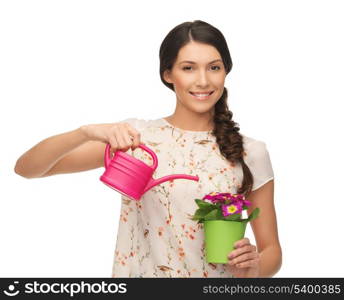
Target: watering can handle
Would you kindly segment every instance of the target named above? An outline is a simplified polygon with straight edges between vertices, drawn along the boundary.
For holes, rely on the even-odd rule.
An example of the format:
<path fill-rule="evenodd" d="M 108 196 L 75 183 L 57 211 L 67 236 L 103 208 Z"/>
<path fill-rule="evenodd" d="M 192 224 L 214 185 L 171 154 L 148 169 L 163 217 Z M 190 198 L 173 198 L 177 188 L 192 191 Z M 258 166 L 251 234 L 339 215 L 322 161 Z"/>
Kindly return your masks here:
<path fill-rule="evenodd" d="M 153 163 L 151 167 L 154 171 L 158 166 L 158 160 L 156 154 L 149 148 L 143 144 L 140 144 L 139 147 L 144 150 L 148 152 L 151 156 L 153 159 Z"/>
<path fill-rule="evenodd" d="M 139 147 L 146 151 L 152 156 L 153 160 L 153 165 L 151 166 L 154 170 L 157 168 L 158 164 L 158 162 L 156 154 L 150 149 L 144 145 L 142 144 L 140 144 Z M 105 151 L 104 160 L 105 169 L 106 168 L 108 168 L 108 164 L 109 166 L 111 160 L 110 153 L 110 143 L 107 143 Z"/>
<path fill-rule="evenodd" d="M 110 153 L 110 143 L 107 143 L 104 156 L 104 164 L 105 168 L 108 168 L 108 166 L 111 160 Z"/>

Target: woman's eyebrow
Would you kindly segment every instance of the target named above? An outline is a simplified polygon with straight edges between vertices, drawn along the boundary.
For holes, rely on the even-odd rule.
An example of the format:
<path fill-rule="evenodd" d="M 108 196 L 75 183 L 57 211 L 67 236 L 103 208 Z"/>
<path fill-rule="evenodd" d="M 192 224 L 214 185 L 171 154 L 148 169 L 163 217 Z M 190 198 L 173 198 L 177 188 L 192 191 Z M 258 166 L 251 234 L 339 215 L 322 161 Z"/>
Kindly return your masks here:
<path fill-rule="evenodd" d="M 187 61 L 183 61 L 178 64 L 185 63 L 196 64 L 196 62 L 185 60 Z M 208 63 L 209 64 L 211 64 L 218 61 L 222 61 L 222 59 L 218 59 L 214 60 Z"/>

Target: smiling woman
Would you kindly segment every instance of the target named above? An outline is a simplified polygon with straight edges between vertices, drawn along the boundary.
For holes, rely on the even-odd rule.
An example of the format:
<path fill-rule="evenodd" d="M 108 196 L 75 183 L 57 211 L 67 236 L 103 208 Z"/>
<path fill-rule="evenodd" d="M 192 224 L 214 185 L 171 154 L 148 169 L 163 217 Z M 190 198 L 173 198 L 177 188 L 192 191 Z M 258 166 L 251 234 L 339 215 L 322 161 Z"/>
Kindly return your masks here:
<path fill-rule="evenodd" d="M 192 40 L 180 49 L 175 62 L 172 67 L 168 68 L 164 71 L 163 78 L 166 83 L 173 85 L 173 89 L 177 96 L 177 107 L 173 118 L 185 119 L 184 113 L 189 114 L 193 112 L 197 112 L 197 114 L 193 114 L 192 122 L 196 124 L 189 124 L 193 127 L 198 125 L 200 130 L 204 129 L 202 126 L 208 118 L 208 122 L 213 119 L 212 117 L 214 106 L 220 98 L 223 93 L 226 74 L 225 68 L 220 54 L 214 46 Z M 213 124 L 206 124 L 205 128 L 209 127 L 213 128 Z M 179 123 L 180 121 L 174 119 L 174 122 Z M 200 119 L 200 113 L 203 115 Z"/>
<path fill-rule="evenodd" d="M 225 79 L 232 67 L 232 60 L 224 37 L 220 31 L 208 23 L 199 20 L 180 24 L 171 30 L 162 42 L 160 49 L 160 76 L 163 83 L 176 94 L 176 110 L 171 116 L 154 121 L 131 119 L 132 124 L 140 131 L 144 133 L 145 139 L 159 153 L 162 161 L 169 162 L 164 168 L 168 174 L 177 172 L 190 173 L 195 172 L 200 178 L 199 185 L 186 184 L 189 188 L 183 189 L 178 183 L 154 189 L 146 194 L 140 210 L 136 213 L 126 214 L 126 219 L 120 222 L 121 233 L 117 241 L 113 272 L 114 277 L 130 276 L 149 277 L 271 277 L 278 271 L 281 265 L 282 253 L 278 238 L 276 217 L 273 202 L 273 170 L 265 143 L 239 133 L 239 128 L 232 118 L 233 114 L 227 107 L 227 90 L 224 86 Z M 263 211 L 259 219 L 252 221 L 257 247 L 247 238 L 237 241 L 235 250 L 228 254 L 231 258 L 231 264 L 207 264 L 205 261 L 203 228 L 201 224 L 194 226 L 189 218 L 195 207 L 191 200 L 210 192 L 215 185 L 218 190 L 245 194 L 253 204 L 252 209 L 259 205 Z M 128 243 L 126 239 L 130 232 L 137 231 L 137 221 L 145 228 L 143 233 L 136 236 Z M 123 212 L 137 211 L 131 202 L 123 202 Z"/>
<path fill-rule="evenodd" d="M 123 195 L 113 267 L 112 277 L 272 277 L 280 267 L 282 254 L 278 239 L 276 217 L 273 202 L 274 175 L 266 144 L 239 132 L 240 128 L 232 119 L 233 115 L 227 104 L 227 90 L 224 85 L 226 77 L 232 67 L 232 62 L 225 38 L 216 27 L 199 20 L 180 24 L 171 30 L 162 42 L 159 53 L 160 59 L 160 77 L 163 83 L 176 94 L 176 105 L 174 113 L 168 117 L 151 120 L 132 118 L 109 124 L 87 124 L 75 130 L 45 139 L 21 156 L 16 163 L 15 172 L 27 178 L 39 178 L 58 174 L 84 171 L 104 166 L 103 160 L 105 144 L 109 143 L 112 150 L 124 151 L 151 166 L 152 158 L 138 148 L 141 143 L 146 144 L 156 155 L 160 166 L 155 170 L 154 179 L 169 174 L 185 174 L 199 177 L 198 183 L 182 180 L 164 182 L 145 192 L 138 203 Z M 204 235 L 202 224 L 194 224 L 192 217 L 197 204 L 192 200 L 215 191 L 219 192 L 246 195 L 252 204 L 252 209 L 259 206 L 262 215 L 251 223 L 255 236 L 257 247 L 246 238 L 239 240 L 234 251 L 227 254 L 232 256 L 231 264 L 208 264 L 205 258 Z"/>

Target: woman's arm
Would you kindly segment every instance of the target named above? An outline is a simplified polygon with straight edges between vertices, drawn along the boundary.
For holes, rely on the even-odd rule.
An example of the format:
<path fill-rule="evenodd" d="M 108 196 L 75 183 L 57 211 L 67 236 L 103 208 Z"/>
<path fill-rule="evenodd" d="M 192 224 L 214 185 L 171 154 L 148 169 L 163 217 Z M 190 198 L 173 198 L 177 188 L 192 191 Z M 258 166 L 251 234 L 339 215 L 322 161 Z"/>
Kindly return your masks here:
<path fill-rule="evenodd" d="M 247 211 L 249 215 L 257 207 L 261 208 L 259 217 L 252 221 L 250 223 L 254 233 L 257 246 L 253 245 L 247 237 L 237 241 L 234 246 L 236 248 L 228 254 L 229 263 L 228 264 L 229 272 L 235 277 L 243 278 L 260 277 L 272 277 L 277 273 L 281 266 L 282 262 L 282 251 L 279 242 L 277 228 L 277 224 L 273 198 L 274 192 L 274 181 L 272 180 L 253 192 L 247 198 L 252 204 Z"/>
<path fill-rule="evenodd" d="M 274 204 L 274 180 L 271 180 L 258 189 L 252 192 L 247 198 L 252 204 L 247 211 L 249 215 L 256 207 L 260 207 L 260 214 L 258 218 L 250 222 L 255 238 L 260 259 L 259 260 L 259 277 L 272 277 L 278 272 L 282 264 L 282 250 L 279 241 L 276 214 Z"/>
<path fill-rule="evenodd" d="M 42 177 L 47 172 L 60 160 L 68 154 L 68 153 L 89 141 L 88 137 L 81 128 L 79 128 L 71 131 L 46 138 L 24 153 L 17 161 L 14 170 L 17 174 L 27 178 L 31 178 Z"/>
<path fill-rule="evenodd" d="M 23 154 L 17 161 L 14 169 L 17 174 L 27 178 L 36 178 L 54 175 L 54 174 L 69 173 L 84 171 L 104 166 L 104 159 L 105 147 L 108 142 L 111 146 L 111 154 L 117 150 L 121 150 L 125 152 L 130 148 L 134 149 L 138 147 L 140 143 L 140 133 L 127 122 L 118 122 L 116 123 L 94 124 L 84 125 L 77 129 L 47 138 L 36 145 Z"/>

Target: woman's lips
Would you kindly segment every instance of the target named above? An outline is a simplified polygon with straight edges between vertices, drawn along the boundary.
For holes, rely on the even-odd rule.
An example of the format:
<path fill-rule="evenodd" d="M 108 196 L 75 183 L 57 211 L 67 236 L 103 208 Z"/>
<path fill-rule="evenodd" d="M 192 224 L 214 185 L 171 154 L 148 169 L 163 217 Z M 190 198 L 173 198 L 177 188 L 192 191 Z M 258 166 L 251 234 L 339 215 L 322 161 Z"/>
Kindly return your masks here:
<path fill-rule="evenodd" d="M 209 92 L 205 93 L 199 93 L 191 92 L 192 91 L 188 92 L 195 98 L 199 100 L 206 100 L 212 95 L 214 91 Z"/>

